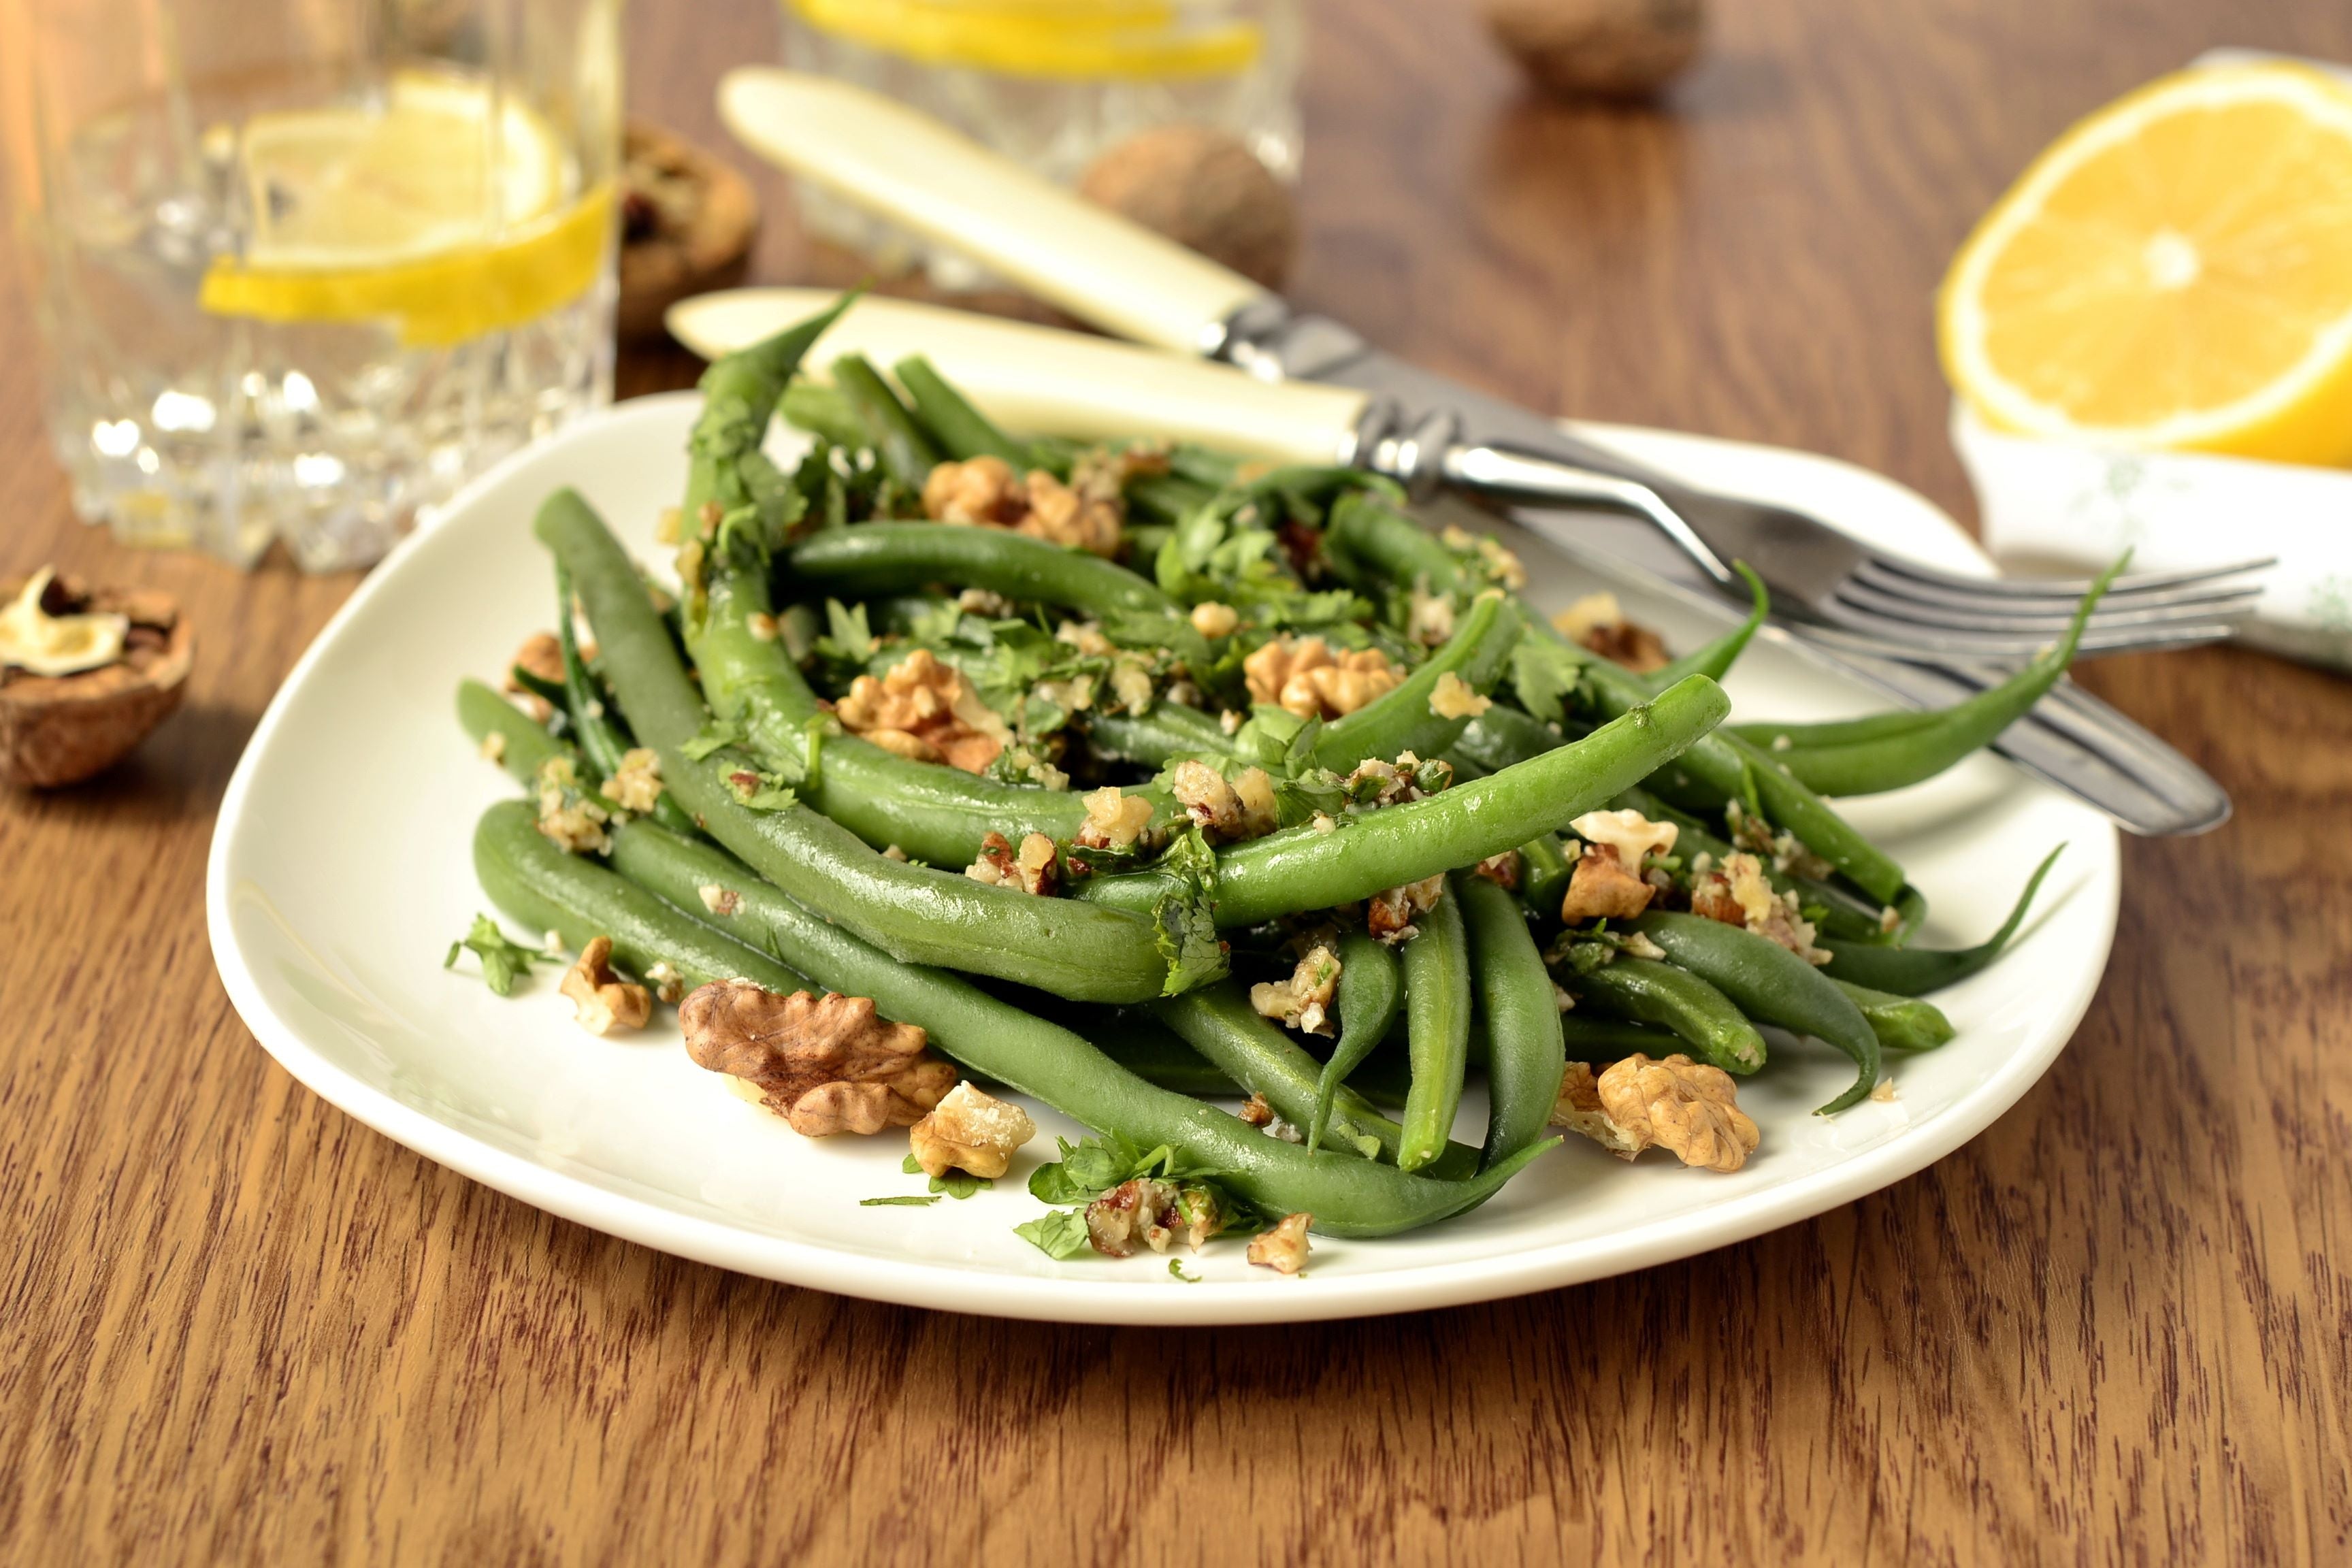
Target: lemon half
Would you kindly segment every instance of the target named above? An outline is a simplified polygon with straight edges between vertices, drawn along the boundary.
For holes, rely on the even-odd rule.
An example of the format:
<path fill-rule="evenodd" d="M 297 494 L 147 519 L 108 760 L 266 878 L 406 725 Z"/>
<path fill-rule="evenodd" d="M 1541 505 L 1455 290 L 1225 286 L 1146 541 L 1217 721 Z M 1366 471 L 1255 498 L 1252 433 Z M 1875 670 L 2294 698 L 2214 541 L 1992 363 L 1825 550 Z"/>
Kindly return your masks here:
<path fill-rule="evenodd" d="M 612 212 L 609 190 L 601 186 L 567 204 L 564 149 L 547 121 L 524 104 L 503 100 L 478 79 L 408 71 L 391 79 L 381 110 L 337 107 L 253 116 L 240 132 L 252 221 L 243 257 L 215 260 L 205 278 L 199 301 L 206 311 L 282 321 L 395 320 L 409 344 L 446 344 L 528 321 L 580 295 L 593 282 L 609 237 Z"/>
<path fill-rule="evenodd" d="M 2293 462 L 2332 464 L 2352 460 L 2352 90 L 2317 71 L 2284 63 L 2193 70 L 2159 79 L 2102 110 L 2063 134 L 1985 217 L 1957 256 L 1937 300 L 1940 351 L 1951 384 L 1987 423 L 2016 433 L 2139 447 L 2197 449 Z"/>

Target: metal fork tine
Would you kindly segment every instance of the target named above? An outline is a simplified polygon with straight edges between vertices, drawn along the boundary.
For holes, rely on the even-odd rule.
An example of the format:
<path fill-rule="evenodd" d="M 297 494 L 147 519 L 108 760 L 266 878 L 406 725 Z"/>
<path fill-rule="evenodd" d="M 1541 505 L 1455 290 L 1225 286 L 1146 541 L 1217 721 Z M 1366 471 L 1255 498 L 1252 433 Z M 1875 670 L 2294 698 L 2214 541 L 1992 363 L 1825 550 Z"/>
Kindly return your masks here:
<path fill-rule="evenodd" d="M 1891 595 L 1857 577 L 1847 580 L 1837 591 L 1837 597 L 1855 607 L 1902 621 L 1946 628 L 2010 632 L 2057 637 L 2072 620 L 2073 606 L 2039 613 L 2009 611 Z M 2104 604 L 2091 616 L 2090 628 L 2106 631 L 2225 619 L 2250 611 L 2257 595 L 2250 593 L 2216 600 L 2198 599 L 2137 608 L 2110 609 Z"/>
<path fill-rule="evenodd" d="M 1871 566 L 1926 583 L 1990 597 L 2078 599 L 2090 590 L 2095 578 L 1970 578 L 1874 552 L 1869 559 Z M 2277 563 L 2274 556 L 2212 567 L 2126 574 L 2110 585 L 2109 597 L 2194 584 L 2266 569 Z"/>
<path fill-rule="evenodd" d="M 1980 585 L 1962 588 L 1882 569 L 1879 562 L 1870 560 L 1855 570 L 1849 580 L 1901 598 L 1960 609 L 2001 614 L 2025 614 L 2053 618 L 2062 624 L 2070 617 L 2079 598 L 2052 597 L 2043 603 L 2023 595 L 1998 595 L 1986 593 Z M 2111 591 L 2102 601 L 2097 616 L 2192 605 L 2221 605 L 2258 598 L 2263 589 L 2257 582 L 2193 584 L 2121 595 Z"/>
<path fill-rule="evenodd" d="M 1888 616 L 1838 599 L 1821 605 L 1820 612 L 1828 621 L 1890 646 L 1951 657 L 1998 659 L 2030 658 L 2054 639 L 2045 633 L 1931 625 Z M 2083 639 L 2083 653 L 2105 653 L 2189 646 L 2227 638 L 2236 630 L 2230 623 L 2210 620 L 2145 626 L 2090 629 Z"/>

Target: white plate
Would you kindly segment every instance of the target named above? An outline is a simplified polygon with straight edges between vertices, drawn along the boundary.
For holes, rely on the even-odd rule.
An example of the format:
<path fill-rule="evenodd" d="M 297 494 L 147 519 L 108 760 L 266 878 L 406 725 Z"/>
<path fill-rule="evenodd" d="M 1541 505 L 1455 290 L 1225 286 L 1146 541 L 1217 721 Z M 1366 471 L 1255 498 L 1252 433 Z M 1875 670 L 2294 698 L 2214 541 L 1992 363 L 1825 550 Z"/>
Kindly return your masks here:
<path fill-rule="evenodd" d="M 445 973 L 443 952 L 488 902 L 476 888 L 467 846 L 478 813 L 512 792 L 502 773 L 473 755 L 452 714 L 459 678 L 497 672 L 523 634 L 551 622 L 549 566 L 527 525 L 549 489 L 574 485 L 645 554 L 658 510 L 679 492 L 692 395 L 625 403 L 499 465 L 376 570 L 309 650 L 265 715 L 228 788 L 211 851 L 207 900 L 215 957 L 235 1005 L 266 1047 L 296 1077 L 335 1105 L 426 1156 L 555 1214 L 677 1254 L 800 1285 L 932 1308 L 1052 1320 L 1204 1323 L 1316 1319 L 1445 1306 L 1603 1277 L 1749 1237 L 1851 1200 L 1916 1172 L 1990 1124 L 2044 1072 L 2087 1006 L 2112 940 L 2118 884 L 2114 829 L 2088 808 L 1983 757 L 1906 794 L 1859 803 L 1853 815 L 1901 858 L 1935 904 L 1927 940 L 1941 945 L 1977 940 L 1997 921 L 2032 865 L 2056 842 L 2070 843 L 2027 935 L 2000 965 L 1938 997 L 1961 1031 L 1943 1050 L 1890 1064 L 1899 1097 L 1825 1120 L 1807 1114 L 1849 1079 L 1850 1067 L 1825 1048 L 1788 1043 L 1740 1094 L 1765 1133 L 1759 1155 L 1731 1177 L 1688 1171 L 1658 1155 L 1628 1166 L 1580 1140 L 1544 1159 L 1480 1212 L 1427 1231 L 1379 1242 L 1317 1240 L 1310 1270 L 1297 1279 L 1246 1267 L 1236 1244 L 1184 1259 L 1203 1283 L 1176 1282 L 1161 1258 L 1050 1260 L 1011 1232 L 1040 1209 L 1022 1185 L 1036 1148 L 995 1191 L 925 1208 L 860 1208 L 857 1199 L 920 1190 L 899 1168 L 904 1139 L 803 1141 L 688 1060 L 670 1025 L 604 1041 L 578 1031 L 546 971 L 510 1001 L 492 997 L 467 964 Z M 1778 484 L 1769 499 L 1877 513 L 1855 522 L 1950 558 L 1950 526 L 1909 493 L 1817 460 L 1680 437 L 1675 455 L 1696 479 Z M 1873 700 L 1775 647 L 1758 647 L 1731 683 L 1743 713 L 1794 718 L 1867 710 Z M 1627 593 L 1629 609 L 1685 644 L 1708 629 L 1675 601 Z M 1538 597 L 1556 600 L 1584 587 L 1557 561 L 1533 561 Z M 1475 1142 L 1485 1106 L 1474 1092 L 1461 1131 Z M 1038 1117 L 1048 1135 L 1078 1131 L 1049 1112 Z"/>

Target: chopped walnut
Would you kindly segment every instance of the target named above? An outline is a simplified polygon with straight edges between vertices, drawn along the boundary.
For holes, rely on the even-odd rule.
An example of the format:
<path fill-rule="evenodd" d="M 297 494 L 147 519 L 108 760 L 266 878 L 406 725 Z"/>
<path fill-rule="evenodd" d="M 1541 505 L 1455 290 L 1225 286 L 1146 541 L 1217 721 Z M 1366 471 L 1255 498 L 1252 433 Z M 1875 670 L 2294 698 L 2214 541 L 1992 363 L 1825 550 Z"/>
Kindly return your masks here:
<path fill-rule="evenodd" d="M 1087 657 L 1108 658 L 1118 650 L 1102 631 L 1098 622 L 1072 620 L 1062 623 L 1055 630 L 1054 640 L 1075 648 L 1079 653 Z"/>
<path fill-rule="evenodd" d="M 1114 1258 L 1132 1256 L 1139 1243 L 1156 1252 L 1165 1252 L 1172 1241 L 1182 1240 L 1194 1251 L 1225 1226 L 1213 1198 L 1201 1189 L 1151 1177 L 1138 1177 L 1122 1184 L 1089 1204 L 1084 1213 L 1091 1244 L 1097 1251 Z"/>
<path fill-rule="evenodd" d="M 1882 1078 L 1872 1089 L 1868 1099 L 1880 1103 L 1892 1103 L 1897 1097 L 1895 1080 L 1890 1078 Z"/>
<path fill-rule="evenodd" d="M 947 461 L 937 464 L 926 479 L 921 500 L 926 516 L 938 521 L 961 524 L 1011 526 L 1025 515 L 1029 505 L 1024 486 L 1003 458 L 984 454 L 963 462 Z"/>
<path fill-rule="evenodd" d="M 569 854 L 604 852 L 611 844 L 605 829 L 611 815 L 582 788 L 572 759 L 560 754 L 543 761 L 538 772 L 537 825 L 540 831 Z"/>
<path fill-rule="evenodd" d="M 1602 592 L 1581 598 L 1553 617 L 1553 626 L 1572 642 L 1640 674 L 1662 668 L 1670 662 L 1662 641 L 1654 632 L 1626 618 L 1614 594 Z"/>
<path fill-rule="evenodd" d="M 1523 879 L 1523 858 L 1518 850 L 1507 850 L 1475 864 L 1472 868 L 1472 874 L 1491 880 L 1508 890 L 1517 890 Z"/>
<path fill-rule="evenodd" d="M 678 1012 L 688 1052 L 698 1066 L 749 1081 L 761 1090 L 761 1103 L 787 1119 L 794 1130 L 813 1138 L 845 1131 L 865 1133 L 912 1125 L 934 1108 L 958 1079 L 954 1066 L 928 1055 L 923 1029 L 881 1019 L 871 998 L 769 992 L 744 979 L 708 984 L 687 996 Z"/>
<path fill-rule="evenodd" d="M 684 979 L 674 964 L 666 960 L 654 962 L 647 969 L 644 977 L 652 985 L 656 999 L 665 1004 L 676 1005 L 685 994 Z"/>
<path fill-rule="evenodd" d="M 1239 615 L 1232 606 L 1213 601 L 1207 601 L 1194 605 L 1190 612 L 1191 624 L 1202 636 L 1213 638 L 1230 635 L 1239 625 Z"/>
<path fill-rule="evenodd" d="M 1018 531 L 1107 558 L 1118 555 L 1121 541 L 1125 505 L 1115 484 L 1105 493 L 1098 488 L 1083 489 L 1065 485 L 1045 470 L 1032 470 L 1026 479 L 1029 513 L 1015 525 Z"/>
<path fill-rule="evenodd" d="M 1318 944 L 1298 961 L 1292 974 L 1286 981 L 1255 983 L 1250 989 L 1250 1002 L 1256 1014 L 1307 1033 L 1328 1036 L 1336 1032 L 1328 1009 L 1341 969 L 1340 962 L 1329 947 Z"/>
<path fill-rule="evenodd" d="M 1515 553 L 1489 535 L 1475 535 L 1458 526 L 1448 526 L 1441 531 L 1441 540 L 1449 549 L 1475 551 L 1489 576 L 1494 582 L 1514 593 L 1525 588 L 1528 579 L 1524 564 Z"/>
<path fill-rule="evenodd" d="M 1254 1092 L 1235 1114 L 1244 1123 L 1254 1128 L 1265 1129 L 1276 1120 L 1276 1112 L 1262 1092 Z"/>
<path fill-rule="evenodd" d="M 984 704 L 968 679 L 953 666 L 938 660 L 929 649 L 918 647 L 879 679 L 860 674 L 836 706 L 836 715 L 847 730 L 900 755 L 922 761 L 943 762 L 968 773 L 982 773 L 996 760 L 1012 736 L 1003 721 Z"/>
<path fill-rule="evenodd" d="M 1288 1215 L 1273 1227 L 1250 1238 L 1245 1254 L 1248 1264 L 1269 1268 L 1285 1276 L 1298 1276 L 1307 1263 L 1310 1248 L 1308 1233 L 1313 1215 L 1304 1212 Z"/>
<path fill-rule="evenodd" d="M 1431 692 L 1428 707 L 1434 717 L 1446 720 L 1476 719 L 1493 707 L 1492 699 L 1480 694 L 1454 671 L 1446 671 L 1440 674 Z"/>
<path fill-rule="evenodd" d="M 1644 881 L 1626 871 L 1614 846 L 1607 844 L 1588 844 L 1576 864 L 1561 906 L 1561 919 L 1571 925 L 1598 919 L 1631 919 L 1642 913 L 1648 906 L 1654 890 Z"/>
<path fill-rule="evenodd" d="M 653 811 L 664 788 L 658 753 L 650 748 L 637 747 L 625 752 L 619 768 L 600 785 L 600 794 L 625 810 L 642 815 Z"/>
<path fill-rule="evenodd" d="M 566 678 L 560 640 L 552 632 L 541 631 L 530 635 L 517 648 L 509 662 L 509 669 L 501 689 L 510 693 L 525 691 L 529 689 L 514 678 L 513 669 L 519 668 L 544 682 L 560 685 Z"/>
<path fill-rule="evenodd" d="M 1775 892 L 1759 858 L 1743 850 L 1727 856 L 1721 867 L 1695 876 L 1690 890 L 1691 911 L 1703 917 L 1746 929 L 1787 949 L 1811 964 L 1826 964 L 1833 955 L 1813 945 L 1816 927 L 1803 917 L 1796 892 Z"/>
<path fill-rule="evenodd" d="M 719 884 L 703 884 L 697 889 L 700 900 L 710 913 L 730 918 L 740 910 L 741 903 L 740 893 Z"/>
<path fill-rule="evenodd" d="M 502 731 L 491 731 L 485 733 L 479 747 L 479 755 L 496 763 L 503 762 L 507 747 L 507 737 Z"/>
<path fill-rule="evenodd" d="M 1591 844 L 1613 846 L 1618 851 L 1620 861 L 1628 871 L 1639 875 L 1645 858 L 1653 855 L 1664 856 L 1671 852 L 1679 837 L 1679 826 L 1672 822 L 1652 822 L 1635 809 L 1590 811 L 1573 819 L 1569 826 L 1579 837 Z"/>
<path fill-rule="evenodd" d="M 1571 1062 L 1566 1070 L 1551 1122 L 1580 1132 L 1629 1160 L 1654 1144 L 1666 1149 L 1687 1165 L 1727 1173 L 1738 1170 L 1761 1140 L 1757 1125 L 1737 1107 L 1735 1081 L 1720 1069 L 1676 1054 L 1658 1061 L 1638 1053 L 1612 1065 L 1595 1079 L 1590 1065 Z"/>
<path fill-rule="evenodd" d="M 1774 834 L 1766 821 L 1749 815 L 1737 799 L 1727 803 L 1726 815 L 1734 845 L 1769 859 L 1774 869 L 1781 874 L 1818 880 L 1831 877 L 1834 868 L 1830 862 L 1814 853 L 1790 831 Z"/>
<path fill-rule="evenodd" d="M 968 586 L 958 594 L 956 602 L 960 609 L 967 613 L 991 619 L 1005 619 L 1014 616 L 1016 607 L 1012 600 L 992 590 Z"/>
<path fill-rule="evenodd" d="M 1035 1124 L 1024 1110 L 987 1095 L 965 1081 L 940 1099 L 933 1110 L 910 1128 L 910 1149 L 920 1168 L 930 1177 L 943 1176 L 950 1169 L 960 1169 L 971 1175 L 992 1180 L 1006 1173 L 1013 1153 L 1036 1135 Z"/>
<path fill-rule="evenodd" d="M 1427 574 L 1417 576 L 1410 594 L 1406 633 L 1412 640 L 1428 647 L 1438 647 L 1450 640 L 1454 634 L 1456 616 L 1454 597 L 1449 594 L 1433 594 L 1429 591 Z"/>
<path fill-rule="evenodd" d="M 774 616 L 767 613 L 753 611 L 745 616 L 745 631 L 754 642 L 773 643 L 780 634 L 779 623 Z"/>
<path fill-rule="evenodd" d="M 600 1037 L 614 1030 L 633 1030 L 643 1027 L 650 1018 L 652 999 L 646 986 L 623 981 L 611 966 L 612 939 L 600 935 L 591 939 L 560 984 L 560 993 L 572 1001 L 576 1023 Z"/>
<path fill-rule="evenodd" d="M 1074 842 L 1083 847 L 1125 849 L 1136 844 L 1149 830 L 1154 811 L 1149 799 L 1139 795 L 1129 795 L 1114 785 L 1095 790 L 1081 797 L 1087 816 Z"/>
<path fill-rule="evenodd" d="M 1418 934 L 1414 920 L 1434 907 L 1445 889 L 1443 873 L 1422 880 L 1382 890 L 1366 902 L 1366 924 L 1369 933 L 1386 945 L 1396 945 Z"/>
<path fill-rule="evenodd" d="M 1300 717 L 1335 719 L 1350 713 L 1400 685 L 1404 678 L 1380 649 L 1341 650 L 1336 654 L 1321 637 L 1285 637 L 1271 639 L 1244 660 L 1244 671 L 1252 698 L 1256 702 L 1274 703 Z"/>
<path fill-rule="evenodd" d="M 1342 781 L 1342 786 L 1358 809 L 1371 809 L 1420 800 L 1451 784 L 1453 768 L 1441 759 L 1426 763 L 1410 751 L 1400 753 L 1394 763 L 1376 758 L 1364 758 Z M 1422 788 L 1424 780 L 1432 786 L 1428 789 Z"/>
<path fill-rule="evenodd" d="M 1035 896 L 1053 896 L 1058 886 L 1058 850 L 1052 837 L 1034 832 L 1027 834 L 1017 849 L 1003 834 L 992 830 L 984 835 L 979 857 L 965 871 L 967 877 L 984 885 L 1013 888 Z"/>
<path fill-rule="evenodd" d="M 1215 840 L 1233 841 L 1263 837 L 1277 826 L 1276 807 L 1270 777 L 1262 768 L 1249 767 L 1229 783 L 1214 766 L 1193 758 L 1178 762 L 1171 775 L 1171 793 L 1191 819 Z"/>

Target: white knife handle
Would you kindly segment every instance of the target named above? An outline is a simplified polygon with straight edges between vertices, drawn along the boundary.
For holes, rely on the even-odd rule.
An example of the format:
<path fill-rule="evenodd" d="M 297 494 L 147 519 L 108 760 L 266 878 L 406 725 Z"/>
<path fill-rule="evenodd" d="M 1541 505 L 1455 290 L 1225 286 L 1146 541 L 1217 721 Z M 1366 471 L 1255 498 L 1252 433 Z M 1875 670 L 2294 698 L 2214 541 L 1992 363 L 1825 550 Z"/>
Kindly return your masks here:
<path fill-rule="evenodd" d="M 880 95 L 836 80 L 767 68 L 741 68 L 724 77 L 719 93 L 719 112 L 736 137 L 770 160 L 841 197 L 995 270 L 1036 296 L 1110 333 L 1164 349 L 1197 354 L 1234 309 L 1265 296 L 1258 285 L 1123 217 L 1096 206 L 929 117 Z"/>
<path fill-rule="evenodd" d="M 806 368 L 819 377 L 841 353 L 860 353 L 885 371 L 908 355 L 921 354 L 995 423 L 1019 435 L 1054 434 L 1087 440 L 1122 440 L 1150 437 L 1195 442 L 1233 454 L 1282 462 L 1331 463 L 1350 447 L 1368 398 L 1360 391 L 1305 383 L 1267 384 L 1224 364 L 1172 356 L 1094 336 L 889 298 L 868 296 L 858 300 L 807 353 Z M 670 307 L 668 330 L 696 353 L 710 359 L 768 336 L 829 306 L 837 295 L 814 289 L 756 288 L 704 294 Z"/>

